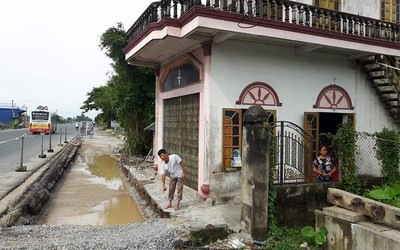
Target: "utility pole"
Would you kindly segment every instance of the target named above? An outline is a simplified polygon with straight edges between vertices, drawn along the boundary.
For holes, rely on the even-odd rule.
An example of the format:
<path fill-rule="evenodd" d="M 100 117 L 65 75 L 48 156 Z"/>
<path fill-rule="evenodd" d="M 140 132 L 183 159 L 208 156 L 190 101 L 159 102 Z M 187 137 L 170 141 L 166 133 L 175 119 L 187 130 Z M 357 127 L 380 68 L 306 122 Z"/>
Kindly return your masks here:
<path fill-rule="evenodd" d="M 25 122 L 25 126 L 28 127 L 29 127 L 29 119 L 27 119 L 31 117 L 28 115 L 28 108 L 26 105 L 26 113 L 25 118 L 26 116 Z"/>
<path fill-rule="evenodd" d="M 14 109 L 14 103 L 12 99 L 12 121 L 13 123 L 15 118 Z"/>

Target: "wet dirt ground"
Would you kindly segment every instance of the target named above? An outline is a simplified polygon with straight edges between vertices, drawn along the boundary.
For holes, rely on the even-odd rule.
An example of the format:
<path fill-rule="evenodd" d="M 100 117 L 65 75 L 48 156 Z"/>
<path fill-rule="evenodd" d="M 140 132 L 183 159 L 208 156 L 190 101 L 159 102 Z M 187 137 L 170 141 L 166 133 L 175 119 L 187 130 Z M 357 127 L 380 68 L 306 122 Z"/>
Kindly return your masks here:
<path fill-rule="evenodd" d="M 105 226 L 126 224 L 132 222 L 140 222 L 145 221 L 135 202 L 131 198 L 129 191 L 124 185 L 120 173 L 117 160 L 110 156 L 112 148 L 122 142 L 113 137 L 108 140 L 96 140 L 96 136 L 94 139 L 85 138 L 78 152 L 78 156 L 72 166 L 67 170 L 47 204 L 36 224 L 57 225 L 82 225 Z"/>

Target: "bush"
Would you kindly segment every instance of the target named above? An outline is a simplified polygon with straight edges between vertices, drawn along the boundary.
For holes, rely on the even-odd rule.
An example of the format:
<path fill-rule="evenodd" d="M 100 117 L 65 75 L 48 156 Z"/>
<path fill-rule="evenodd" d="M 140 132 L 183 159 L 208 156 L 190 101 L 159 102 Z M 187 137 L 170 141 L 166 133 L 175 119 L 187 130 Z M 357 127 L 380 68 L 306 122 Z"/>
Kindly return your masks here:
<path fill-rule="evenodd" d="M 153 141 L 152 134 L 150 133 L 143 133 L 143 134 L 131 136 L 128 136 L 126 142 L 128 147 L 127 150 L 129 151 L 129 147 L 131 151 L 131 154 L 141 155 L 143 156 L 147 155 L 147 154 L 152 147 L 153 144 L 152 139 Z M 127 153 L 130 154 L 128 153 L 130 152 L 125 152 Z"/>
<path fill-rule="evenodd" d="M 344 186 L 344 190 L 356 194 L 361 194 L 362 190 L 361 183 L 357 176 L 356 171 L 357 171 L 356 166 L 355 158 L 356 146 L 356 142 L 357 136 L 355 132 L 352 127 L 348 124 L 343 124 L 338 130 L 334 137 L 334 142 L 337 146 L 338 150 L 339 165 L 340 163 L 339 169 Z"/>
<path fill-rule="evenodd" d="M 393 183 L 398 180 L 399 176 L 399 172 L 398 167 L 399 169 L 400 153 L 400 138 L 398 133 L 392 130 L 385 128 L 380 132 L 375 133 L 377 138 L 376 142 L 377 150 L 377 159 L 382 163 L 381 173 L 385 180 L 390 183 Z"/>
<path fill-rule="evenodd" d="M 400 207 L 400 181 L 396 181 L 396 182 L 388 184 L 386 184 L 382 186 L 375 186 L 368 192 L 364 195 L 365 197 L 374 199 L 379 201 L 396 207 Z"/>

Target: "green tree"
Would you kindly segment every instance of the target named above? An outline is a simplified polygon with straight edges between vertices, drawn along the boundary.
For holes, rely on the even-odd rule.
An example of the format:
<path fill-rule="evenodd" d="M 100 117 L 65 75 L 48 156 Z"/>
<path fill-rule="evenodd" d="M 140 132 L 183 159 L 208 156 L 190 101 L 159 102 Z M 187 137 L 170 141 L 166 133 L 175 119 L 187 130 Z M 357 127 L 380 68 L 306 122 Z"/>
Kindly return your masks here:
<path fill-rule="evenodd" d="M 155 81 L 154 73 L 152 69 L 129 65 L 125 62 L 125 57 L 123 50 L 128 43 L 126 34 L 121 23 L 106 30 L 102 35 L 100 41 L 100 47 L 112 61 L 111 65 L 113 69 L 113 73 L 109 79 L 106 86 L 95 88 L 87 94 L 88 98 L 82 107 L 86 112 L 93 109 L 103 111 L 95 118 L 105 122 L 109 122 L 114 119 L 119 123 L 126 133 L 128 145 L 134 153 L 138 153 L 145 154 L 151 145 L 151 133 L 144 133 L 143 129 L 152 122 L 154 121 L 154 103 Z"/>
<path fill-rule="evenodd" d="M 80 113 L 82 114 L 78 116 L 76 116 L 75 121 L 79 122 L 84 121 L 92 121 L 92 119 L 84 115 L 84 113 Z"/>
<path fill-rule="evenodd" d="M 93 88 L 89 93 L 87 93 L 88 98 L 84 101 L 84 105 L 80 108 L 86 112 L 90 110 L 102 110 L 101 120 L 107 124 L 107 128 L 111 128 L 111 121 L 115 119 L 116 115 L 115 114 L 115 109 L 113 104 L 116 99 L 116 91 L 114 87 L 110 84 L 107 85 Z"/>

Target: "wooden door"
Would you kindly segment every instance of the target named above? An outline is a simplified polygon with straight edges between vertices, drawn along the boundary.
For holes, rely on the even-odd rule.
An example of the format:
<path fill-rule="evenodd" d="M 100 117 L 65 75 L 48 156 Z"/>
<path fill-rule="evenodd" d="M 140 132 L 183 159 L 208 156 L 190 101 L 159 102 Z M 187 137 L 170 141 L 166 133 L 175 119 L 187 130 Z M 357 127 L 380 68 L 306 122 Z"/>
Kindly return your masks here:
<path fill-rule="evenodd" d="M 176 153 L 181 157 L 185 164 L 185 185 L 197 190 L 198 186 L 198 151 L 199 119 L 199 94 L 195 94 L 164 100 L 164 133 L 163 144 L 168 153 Z"/>
<path fill-rule="evenodd" d="M 394 22 L 398 23 L 400 20 L 400 0 L 392 0 L 392 14 L 391 21 Z"/>
<path fill-rule="evenodd" d="M 392 13 L 392 0 L 381 0 L 380 3 L 380 7 L 381 13 L 380 11 L 381 17 L 381 19 L 387 21 L 392 21 L 392 17 L 391 19 Z"/>
<path fill-rule="evenodd" d="M 341 0 L 314 0 L 314 4 L 315 6 L 327 9 L 339 11 L 340 10 Z"/>

